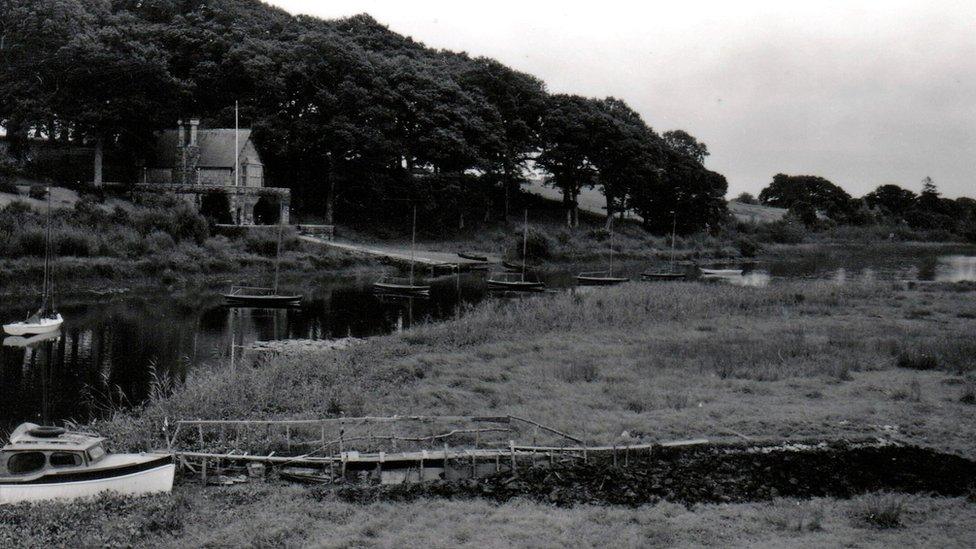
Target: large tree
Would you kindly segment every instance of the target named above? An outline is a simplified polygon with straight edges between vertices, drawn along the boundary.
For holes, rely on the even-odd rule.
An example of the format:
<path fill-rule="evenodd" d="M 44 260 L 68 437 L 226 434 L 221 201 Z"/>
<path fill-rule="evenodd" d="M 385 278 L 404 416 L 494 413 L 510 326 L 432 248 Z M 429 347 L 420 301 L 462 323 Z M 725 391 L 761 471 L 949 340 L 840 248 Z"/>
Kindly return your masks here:
<path fill-rule="evenodd" d="M 841 220 L 852 212 L 853 202 L 849 194 L 841 188 L 828 180 L 818 176 L 776 174 L 769 185 L 760 192 L 759 199 L 765 205 L 790 209 L 808 225 L 816 223 L 819 213 L 836 220 Z"/>
<path fill-rule="evenodd" d="M 536 165 L 550 175 L 552 184 L 561 190 L 567 219 L 567 227 L 578 227 L 578 200 L 581 189 L 594 185 L 597 173 L 592 159 L 595 145 L 594 136 L 600 114 L 594 100 L 574 95 L 558 94 L 550 97 L 542 119 L 541 136 L 541 152 L 536 159 Z"/>

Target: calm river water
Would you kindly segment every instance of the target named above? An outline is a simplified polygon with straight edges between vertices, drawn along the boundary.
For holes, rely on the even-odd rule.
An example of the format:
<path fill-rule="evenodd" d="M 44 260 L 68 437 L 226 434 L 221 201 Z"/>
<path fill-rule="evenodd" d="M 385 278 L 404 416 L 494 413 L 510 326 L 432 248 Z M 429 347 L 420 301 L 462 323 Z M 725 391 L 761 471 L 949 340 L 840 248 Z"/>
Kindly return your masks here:
<path fill-rule="evenodd" d="M 306 295 L 301 307 L 286 309 L 229 308 L 223 305 L 217 287 L 176 292 L 144 291 L 110 295 L 75 296 L 58 305 L 66 320 L 59 338 L 26 346 L 4 344 L 0 349 L 0 432 L 24 420 L 46 423 L 67 419 L 86 420 L 104 403 L 135 404 L 147 397 L 154 369 L 180 379 L 194 365 L 228 356 L 232 331 L 239 346 L 258 340 L 363 337 L 393 332 L 421 321 L 435 321 L 456 315 L 460 303 L 473 303 L 488 298 L 482 273 L 462 275 L 459 280 L 449 277 L 436 281 L 429 299 L 390 298 L 374 295 L 369 280 L 317 280 L 304 287 L 286 288 Z M 907 249 L 892 253 L 851 253 L 843 250 L 819 251 L 788 259 L 746 266 L 746 274 L 732 283 L 762 286 L 780 278 L 827 278 L 842 282 L 867 278 L 960 281 L 976 281 L 976 250 L 962 247 L 957 250 Z M 14 301 L 0 301 L 0 320 L 19 318 L 34 304 L 33 300 Z M 573 272 L 544 277 L 550 287 L 566 288 L 574 285 Z M 623 271 L 637 279 L 641 265 L 623 265 Z"/>

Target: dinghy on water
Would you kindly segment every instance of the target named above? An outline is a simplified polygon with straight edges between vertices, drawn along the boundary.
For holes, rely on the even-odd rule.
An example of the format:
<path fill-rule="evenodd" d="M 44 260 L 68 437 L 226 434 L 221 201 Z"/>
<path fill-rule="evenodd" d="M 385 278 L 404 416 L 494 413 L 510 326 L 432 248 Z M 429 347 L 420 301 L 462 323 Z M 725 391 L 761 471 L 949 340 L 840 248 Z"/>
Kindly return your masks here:
<path fill-rule="evenodd" d="M 457 254 L 460 258 L 469 260 L 474 261 L 487 262 L 489 258 L 485 255 L 479 254 L 471 252 L 458 252 Z"/>
<path fill-rule="evenodd" d="M 53 302 L 51 288 L 53 284 L 51 280 L 51 252 L 50 221 L 51 217 L 50 194 L 50 189 L 48 188 L 47 222 L 45 240 L 43 282 L 41 305 L 36 312 L 23 321 L 10 323 L 3 325 L 3 331 L 12 336 L 29 336 L 47 334 L 58 331 L 63 323 L 63 317 L 58 311 L 48 304 Z"/>
<path fill-rule="evenodd" d="M 742 269 L 700 269 L 701 273 L 703 277 L 729 277 L 740 276 L 744 273 Z"/>
<path fill-rule="evenodd" d="M 660 281 L 683 280 L 687 278 L 686 273 L 668 272 L 646 272 L 641 274 L 641 279 L 645 281 Z"/>
<path fill-rule="evenodd" d="M 610 233 L 609 244 L 609 265 L 607 271 L 599 271 L 583 272 L 576 276 L 578 284 L 589 286 L 605 286 L 616 285 L 631 280 L 628 278 L 613 276 L 613 240 L 614 236 L 613 229 L 613 218 L 609 217 L 609 229 Z"/>
<path fill-rule="evenodd" d="M 503 266 L 510 271 L 508 272 L 490 274 L 487 280 L 488 289 L 515 291 L 540 291 L 545 288 L 545 284 L 540 281 L 531 281 L 526 279 L 526 265 L 525 260 L 527 253 L 527 209 L 524 214 L 523 248 L 522 253 L 522 263 L 520 269 L 521 272 L 512 272 L 514 265 L 507 262 L 503 262 Z"/>
<path fill-rule="evenodd" d="M 107 454 L 103 446 L 104 439 L 93 433 L 71 432 L 55 427 L 43 427 L 25 422 L 14 430 L 7 445 L 0 449 L 0 505 L 51 500 L 63 501 L 94 496 L 106 492 L 135 496 L 171 491 L 175 472 L 172 456 L 159 454 Z"/>
<path fill-rule="evenodd" d="M 302 299 L 302 295 L 292 294 L 279 294 L 278 288 L 283 225 L 279 222 L 276 248 L 275 269 L 272 287 L 233 286 L 229 292 L 222 295 L 226 303 L 233 306 L 272 307 L 283 307 L 299 305 Z"/>
<path fill-rule="evenodd" d="M 416 205 L 414 205 L 412 216 L 412 231 L 410 265 L 409 278 L 385 277 L 379 281 L 373 283 L 374 291 L 381 293 L 391 293 L 404 295 L 425 295 L 429 293 L 431 287 L 430 284 L 417 282 L 414 277 L 415 265 L 416 216 Z"/>

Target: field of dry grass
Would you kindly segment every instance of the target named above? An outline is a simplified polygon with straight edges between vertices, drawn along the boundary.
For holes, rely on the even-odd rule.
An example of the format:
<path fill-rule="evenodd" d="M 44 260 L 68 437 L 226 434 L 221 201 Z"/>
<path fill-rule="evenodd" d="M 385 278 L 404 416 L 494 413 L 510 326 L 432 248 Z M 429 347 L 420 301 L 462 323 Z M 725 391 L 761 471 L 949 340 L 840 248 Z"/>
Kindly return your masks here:
<path fill-rule="evenodd" d="M 455 321 L 426 325 L 337 351 L 318 350 L 254 359 L 253 365 L 231 371 L 221 366 L 193 371 L 182 387 L 138 411 L 93 426 L 125 448 L 159 447 L 163 418 L 287 418 L 403 414 L 511 414 L 532 418 L 593 442 L 646 441 L 693 437 L 771 437 L 885 435 L 971 457 L 976 454 L 976 346 L 972 336 L 976 314 L 976 289 L 971 285 L 929 286 L 909 291 L 884 282 L 840 285 L 824 281 L 777 282 L 763 289 L 693 283 L 640 284 L 487 303 L 469 309 Z M 976 506 L 961 499 L 915 496 L 866 496 L 850 501 L 824 500 L 682 507 L 665 503 L 632 509 L 581 506 L 559 509 L 540 503 L 427 500 L 413 503 L 356 505 L 338 501 L 330 495 L 291 486 L 254 485 L 223 489 L 182 485 L 173 497 L 123 503 L 95 502 L 86 541 L 101 543 L 118 536 L 124 543 L 188 545 L 454 546 L 741 545 L 970 545 L 976 540 L 967 525 L 976 515 Z M 8 536 L 23 531 L 27 515 L 49 523 L 42 510 L 23 508 L 2 511 Z M 114 509 L 131 528 L 120 532 L 102 508 Z M 154 517 L 172 517 L 178 536 L 167 534 Z M 895 515 L 894 525 L 871 517 Z M 27 538 L 43 540 L 43 529 Z"/>

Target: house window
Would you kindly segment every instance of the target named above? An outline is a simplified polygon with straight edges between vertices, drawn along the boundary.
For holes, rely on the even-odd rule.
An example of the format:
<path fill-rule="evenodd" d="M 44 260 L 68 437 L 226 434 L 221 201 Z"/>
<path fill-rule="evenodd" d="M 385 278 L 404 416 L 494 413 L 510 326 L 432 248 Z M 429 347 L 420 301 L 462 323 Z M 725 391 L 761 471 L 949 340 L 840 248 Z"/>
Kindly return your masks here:
<path fill-rule="evenodd" d="M 81 456 L 75 453 L 55 452 L 49 456 L 49 462 L 52 467 L 73 467 L 82 465 L 82 461 Z"/>
<path fill-rule="evenodd" d="M 40 452 L 19 452 L 12 455 L 7 462 L 7 470 L 12 474 L 27 474 L 41 470 L 45 466 L 46 460 L 44 453 Z"/>

